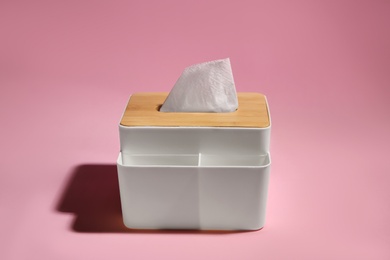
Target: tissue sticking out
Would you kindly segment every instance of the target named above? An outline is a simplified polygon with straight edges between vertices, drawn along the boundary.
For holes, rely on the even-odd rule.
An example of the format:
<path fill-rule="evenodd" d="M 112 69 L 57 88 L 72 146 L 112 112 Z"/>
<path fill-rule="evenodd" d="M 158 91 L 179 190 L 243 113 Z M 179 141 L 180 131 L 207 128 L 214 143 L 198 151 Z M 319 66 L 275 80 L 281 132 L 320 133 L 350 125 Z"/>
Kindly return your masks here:
<path fill-rule="evenodd" d="M 175 84 L 164 103 L 160 109 L 161 112 L 234 112 L 238 107 L 238 101 L 231 67 L 229 58 L 217 60 L 194 65 L 186 68 Z"/>

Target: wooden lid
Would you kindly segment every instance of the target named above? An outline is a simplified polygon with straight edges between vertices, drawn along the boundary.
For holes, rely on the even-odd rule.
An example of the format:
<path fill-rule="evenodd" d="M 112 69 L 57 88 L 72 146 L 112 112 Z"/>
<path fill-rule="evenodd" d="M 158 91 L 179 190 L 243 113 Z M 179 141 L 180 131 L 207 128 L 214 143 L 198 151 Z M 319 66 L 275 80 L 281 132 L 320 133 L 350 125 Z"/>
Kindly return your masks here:
<path fill-rule="evenodd" d="M 238 108 L 235 112 L 223 113 L 203 113 L 181 112 L 160 112 L 159 109 L 167 97 L 168 93 L 153 92 L 149 93 L 136 93 L 131 96 L 120 123 L 121 125 L 130 127 L 141 126 L 160 126 L 175 127 L 179 126 L 186 127 L 228 127 L 263 128 L 268 127 L 270 123 L 268 112 L 267 103 L 264 95 L 257 93 L 237 93 L 238 97 Z"/>

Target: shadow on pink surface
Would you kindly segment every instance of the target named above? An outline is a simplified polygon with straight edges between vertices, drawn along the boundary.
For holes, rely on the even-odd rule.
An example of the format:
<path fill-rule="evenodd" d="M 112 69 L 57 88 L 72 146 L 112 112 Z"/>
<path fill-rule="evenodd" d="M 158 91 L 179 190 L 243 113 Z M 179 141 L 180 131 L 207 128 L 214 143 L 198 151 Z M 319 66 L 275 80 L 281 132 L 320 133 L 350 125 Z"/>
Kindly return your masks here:
<path fill-rule="evenodd" d="M 79 165 L 73 171 L 64 191 L 57 207 L 58 211 L 63 212 L 75 213 L 75 219 L 73 223 L 72 229 L 77 232 L 124 232 L 128 231 L 122 221 L 118 182 L 116 165 Z"/>
<path fill-rule="evenodd" d="M 230 234 L 246 232 L 254 232 L 252 231 L 215 231 L 193 230 L 150 230 L 128 229 L 123 223 L 120 200 L 118 179 L 116 165 L 105 165 L 101 164 L 91 165 L 86 164 L 77 166 L 72 173 L 57 206 L 59 212 L 73 213 L 76 216 L 71 229 L 76 232 L 95 233 L 167 233 L 172 234 L 177 233 L 181 234 L 185 233 L 196 234 Z"/>

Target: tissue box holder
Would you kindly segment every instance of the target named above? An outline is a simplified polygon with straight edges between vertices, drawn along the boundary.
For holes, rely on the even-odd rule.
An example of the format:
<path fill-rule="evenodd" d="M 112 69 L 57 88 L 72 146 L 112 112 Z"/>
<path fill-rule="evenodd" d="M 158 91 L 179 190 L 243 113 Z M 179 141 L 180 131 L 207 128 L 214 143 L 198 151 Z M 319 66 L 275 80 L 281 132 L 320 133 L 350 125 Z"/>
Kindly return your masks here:
<path fill-rule="evenodd" d="M 165 100 L 167 93 L 136 93 L 131 96 L 119 126 L 121 151 L 117 161 L 119 185 L 124 224 L 129 228 L 138 229 L 190 229 L 213 230 L 256 230 L 264 227 L 270 166 L 269 144 L 271 123 L 267 101 L 264 95 L 257 93 L 238 93 L 239 107 L 237 111 L 230 113 L 177 113 L 159 112 L 159 108 Z"/>

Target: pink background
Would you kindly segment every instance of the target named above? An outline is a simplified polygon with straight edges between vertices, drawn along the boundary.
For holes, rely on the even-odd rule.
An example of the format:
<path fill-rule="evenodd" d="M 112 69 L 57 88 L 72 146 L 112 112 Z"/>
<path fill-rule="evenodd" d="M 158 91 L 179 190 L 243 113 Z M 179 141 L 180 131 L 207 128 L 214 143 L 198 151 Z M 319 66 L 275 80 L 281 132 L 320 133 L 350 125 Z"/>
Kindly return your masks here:
<path fill-rule="evenodd" d="M 390 126 L 390 1 L 76 1 L 6 1 L 0 1 L 0 118 L 1 122 L 0 207 L 0 259 L 321 259 L 390 259 L 390 166 L 389 162 Z M 184 68 L 192 64 L 230 56 L 238 92 L 255 91 L 268 95 L 273 120 L 271 153 L 273 162 L 271 173 L 266 227 L 259 231 L 234 233 L 165 231 L 133 231 L 125 229 L 121 221 L 115 162 L 119 151 L 118 123 L 129 94 L 141 91 L 169 91 Z"/>

